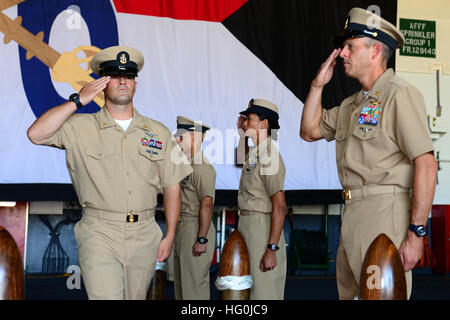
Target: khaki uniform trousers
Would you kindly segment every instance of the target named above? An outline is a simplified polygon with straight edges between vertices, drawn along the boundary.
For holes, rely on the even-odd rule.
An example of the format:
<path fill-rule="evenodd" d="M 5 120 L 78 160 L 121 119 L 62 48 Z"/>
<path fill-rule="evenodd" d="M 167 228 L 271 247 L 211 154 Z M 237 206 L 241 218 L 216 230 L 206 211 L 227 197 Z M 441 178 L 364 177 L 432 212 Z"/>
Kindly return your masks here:
<path fill-rule="evenodd" d="M 162 236 L 162 232 L 154 218 L 154 212 L 149 210 L 139 214 L 139 222 L 131 223 L 125 221 L 125 214 L 107 212 L 86 208 L 80 221 L 76 224 L 74 229 L 77 242 L 80 268 L 82 277 L 89 299 L 103 299 L 114 300 L 133 299 L 142 300 L 146 299 L 148 289 L 155 270 L 157 252 Z"/>
<path fill-rule="evenodd" d="M 254 281 L 251 289 L 250 300 L 284 300 L 284 293 L 287 267 L 286 254 L 286 249 L 284 235 L 283 231 L 278 245 L 280 249 L 276 253 L 277 265 L 273 270 L 262 272 L 260 268 L 261 259 L 266 251 L 270 234 L 271 218 L 271 214 L 255 212 L 241 212 L 239 219 L 238 228 L 245 240 L 249 252 L 250 264 L 250 271 Z"/>
<path fill-rule="evenodd" d="M 181 216 L 177 226 L 174 247 L 174 280 L 175 298 L 178 300 L 210 300 L 210 268 L 215 248 L 215 237 L 216 235 L 214 226 L 211 222 L 207 237 L 208 240 L 206 252 L 199 256 L 193 256 L 193 246 L 197 238 L 199 224 L 198 217 L 186 216 Z"/>
<path fill-rule="evenodd" d="M 390 194 L 371 195 L 346 201 L 337 258 L 336 274 L 339 296 L 340 300 L 349 300 L 359 296 L 359 286 L 361 270 L 365 255 L 370 245 L 379 234 L 384 233 L 391 239 L 398 249 L 405 238 L 406 238 L 411 216 L 411 198 L 409 194 L 403 193 L 392 193 Z M 412 277 L 411 272 L 406 272 L 407 289 L 408 300 L 411 294 L 412 282 Z"/>

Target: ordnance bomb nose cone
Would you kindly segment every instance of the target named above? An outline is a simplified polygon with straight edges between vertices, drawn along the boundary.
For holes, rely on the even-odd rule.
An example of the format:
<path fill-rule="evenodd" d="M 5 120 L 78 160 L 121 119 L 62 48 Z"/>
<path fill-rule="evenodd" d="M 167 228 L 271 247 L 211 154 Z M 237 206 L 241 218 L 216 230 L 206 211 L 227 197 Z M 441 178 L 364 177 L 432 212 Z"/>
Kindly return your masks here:
<path fill-rule="evenodd" d="M 395 245 L 387 235 L 382 233 L 372 242 L 366 253 L 361 271 L 360 282 L 360 291 L 359 298 L 363 300 L 407 300 L 407 292 L 406 279 L 403 264 L 401 260 L 400 255 Z"/>
<path fill-rule="evenodd" d="M 10 233 L 2 226 L 0 226 L 0 300 L 24 300 L 24 275 L 22 258 L 16 243 Z"/>
<path fill-rule="evenodd" d="M 250 300 L 250 288 L 253 282 L 250 272 L 250 260 L 247 246 L 244 238 L 238 230 L 234 230 L 228 238 L 224 246 L 221 258 L 219 276 L 216 281 L 216 286 L 220 291 L 220 296 L 221 300 Z M 240 284 L 236 286 L 236 282 L 233 282 L 233 285 L 218 285 L 221 281 L 228 278 L 232 278 Z"/>
<path fill-rule="evenodd" d="M 219 275 L 222 276 L 229 276 L 227 275 L 237 276 L 250 275 L 250 261 L 247 246 L 243 237 L 241 233 L 236 229 L 228 238 L 224 246 L 221 259 Z"/>

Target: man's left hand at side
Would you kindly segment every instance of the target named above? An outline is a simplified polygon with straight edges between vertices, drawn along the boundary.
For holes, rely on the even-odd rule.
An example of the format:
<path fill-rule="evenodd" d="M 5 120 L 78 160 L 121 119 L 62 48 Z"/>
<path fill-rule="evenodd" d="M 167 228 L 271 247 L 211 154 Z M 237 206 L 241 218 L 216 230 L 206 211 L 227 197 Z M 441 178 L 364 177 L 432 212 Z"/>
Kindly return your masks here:
<path fill-rule="evenodd" d="M 270 270 L 274 269 L 277 265 L 277 261 L 275 252 L 268 249 L 266 249 L 266 251 L 262 258 L 260 265 L 260 268 L 262 272 L 270 271 Z"/>
<path fill-rule="evenodd" d="M 193 244 L 193 255 L 195 256 L 199 256 L 205 253 L 207 249 L 207 244 L 202 244 L 198 242 L 195 242 L 194 246 Z"/>
<path fill-rule="evenodd" d="M 402 260 L 405 272 L 407 272 L 413 269 L 422 256 L 423 250 L 423 237 L 418 237 L 413 231 L 408 231 L 407 238 L 404 240 L 399 249 L 400 256 Z"/>
<path fill-rule="evenodd" d="M 171 252 L 173 245 L 173 243 L 174 241 L 166 237 L 162 239 L 159 246 L 157 254 L 157 260 L 158 262 L 162 262 L 166 260 L 169 256 Z"/>

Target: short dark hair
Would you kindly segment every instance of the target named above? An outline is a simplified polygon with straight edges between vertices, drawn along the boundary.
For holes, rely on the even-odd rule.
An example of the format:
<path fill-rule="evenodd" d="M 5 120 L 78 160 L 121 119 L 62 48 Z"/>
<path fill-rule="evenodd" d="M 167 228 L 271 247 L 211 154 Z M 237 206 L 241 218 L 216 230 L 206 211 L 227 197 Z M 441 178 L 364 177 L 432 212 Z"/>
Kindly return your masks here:
<path fill-rule="evenodd" d="M 268 135 L 272 137 L 273 140 L 277 140 L 278 138 L 278 129 L 274 129 L 277 128 L 276 121 L 264 115 L 257 113 L 255 113 L 258 117 L 260 121 L 266 120 L 267 118 L 269 126 L 268 131 Z M 274 133 L 274 135 L 271 134 Z"/>

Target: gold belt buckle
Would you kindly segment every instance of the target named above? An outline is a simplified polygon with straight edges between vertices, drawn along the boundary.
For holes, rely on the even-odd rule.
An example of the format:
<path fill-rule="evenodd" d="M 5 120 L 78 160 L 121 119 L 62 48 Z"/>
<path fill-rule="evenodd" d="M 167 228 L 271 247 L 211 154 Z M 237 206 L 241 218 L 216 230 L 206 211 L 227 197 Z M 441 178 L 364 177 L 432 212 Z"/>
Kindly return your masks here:
<path fill-rule="evenodd" d="M 133 213 L 131 210 L 129 214 L 127 214 L 126 221 L 130 223 L 133 223 L 138 221 L 138 216 L 137 214 L 133 214 Z"/>
<path fill-rule="evenodd" d="M 343 200 L 351 200 L 351 190 L 349 189 L 344 189 L 342 192 L 342 196 Z"/>

